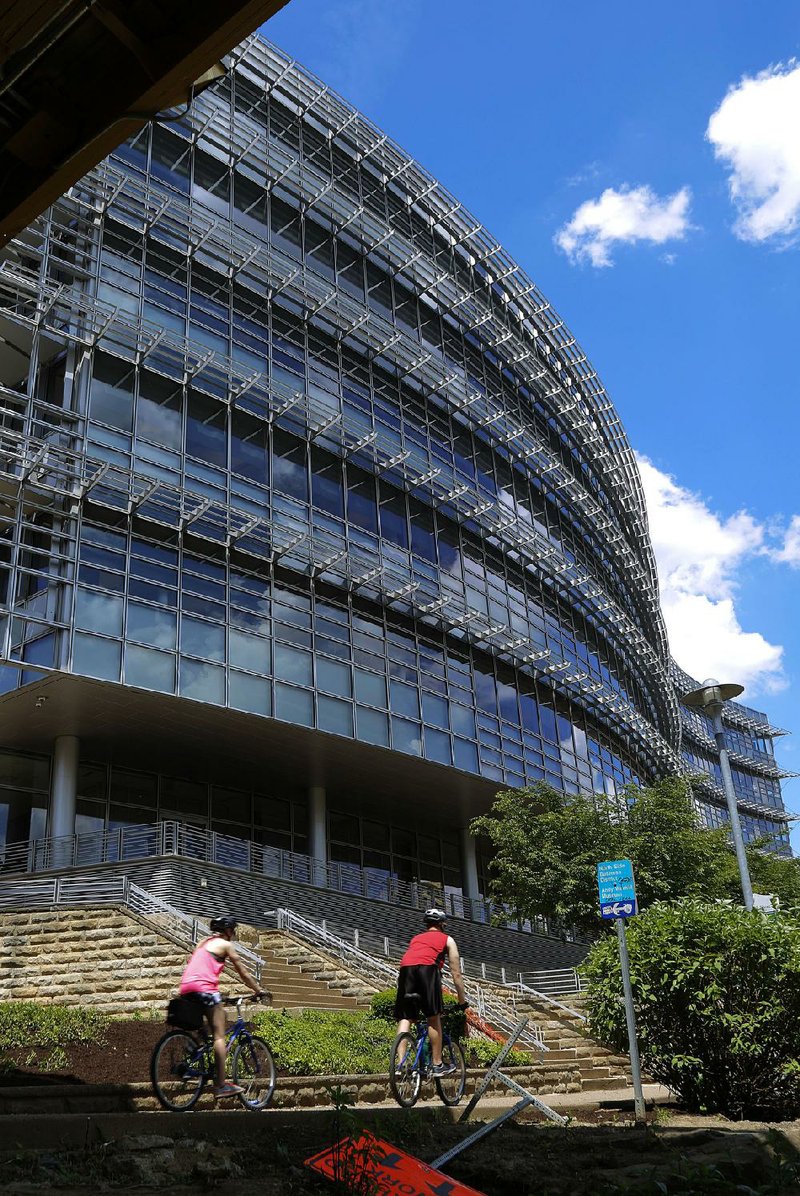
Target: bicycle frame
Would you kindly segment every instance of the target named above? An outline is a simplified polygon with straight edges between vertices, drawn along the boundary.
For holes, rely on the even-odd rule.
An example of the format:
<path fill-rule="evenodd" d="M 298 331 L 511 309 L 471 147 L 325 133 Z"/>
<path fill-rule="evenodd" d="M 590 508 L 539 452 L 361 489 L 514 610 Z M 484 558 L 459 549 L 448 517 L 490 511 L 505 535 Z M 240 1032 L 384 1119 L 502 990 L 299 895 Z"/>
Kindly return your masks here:
<path fill-rule="evenodd" d="M 196 1051 L 191 1056 L 191 1065 L 197 1063 L 202 1065 L 203 1069 L 201 1073 L 205 1079 L 214 1079 L 213 1039 L 210 1032 L 206 1027 L 206 1034 L 202 1043 L 198 1044 Z M 230 1054 L 232 1046 L 240 1037 L 251 1038 L 250 1032 L 247 1028 L 241 1007 L 243 1002 L 248 998 L 241 997 L 236 1000 L 237 1018 L 226 1034 L 226 1054 Z"/>
<path fill-rule="evenodd" d="M 422 1063 L 426 1045 L 430 1053 L 429 1026 L 427 1020 L 420 1020 L 414 1024 L 414 1033 L 416 1040 L 416 1047 L 414 1061 L 414 1069 L 426 1075 L 433 1061 L 431 1056 L 428 1063 Z M 442 1033 L 442 1045 L 443 1049 L 451 1044 L 451 1037 L 443 1028 Z"/>

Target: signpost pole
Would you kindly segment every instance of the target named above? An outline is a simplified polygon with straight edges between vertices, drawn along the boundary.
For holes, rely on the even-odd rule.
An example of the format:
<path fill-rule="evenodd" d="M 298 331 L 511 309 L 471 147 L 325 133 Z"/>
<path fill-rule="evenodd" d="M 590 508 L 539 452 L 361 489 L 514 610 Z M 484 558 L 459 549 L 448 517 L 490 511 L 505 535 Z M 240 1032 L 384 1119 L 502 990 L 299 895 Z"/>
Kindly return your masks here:
<path fill-rule="evenodd" d="M 640 1063 L 638 1048 L 629 959 L 626 937 L 625 919 L 619 916 L 615 920 L 619 949 L 630 1057 L 634 1096 L 635 1123 L 642 1124 L 645 1120 L 645 1105 L 642 1087 Z"/>

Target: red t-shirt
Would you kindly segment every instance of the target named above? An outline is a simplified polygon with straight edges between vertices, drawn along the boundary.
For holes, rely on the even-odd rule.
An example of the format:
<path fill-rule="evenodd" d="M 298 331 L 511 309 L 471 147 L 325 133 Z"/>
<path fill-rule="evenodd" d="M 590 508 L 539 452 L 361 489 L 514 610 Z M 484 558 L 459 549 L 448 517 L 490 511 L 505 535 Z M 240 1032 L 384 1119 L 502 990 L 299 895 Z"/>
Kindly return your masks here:
<path fill-rule="evenodd" d="M 400 966 L 427 965 L 434 965 L 443 968 L 447 952 L 447 944 L 448 936 L 443 932 L 433 927 L 413 937 L 407 949 L 400 962 Z"/>

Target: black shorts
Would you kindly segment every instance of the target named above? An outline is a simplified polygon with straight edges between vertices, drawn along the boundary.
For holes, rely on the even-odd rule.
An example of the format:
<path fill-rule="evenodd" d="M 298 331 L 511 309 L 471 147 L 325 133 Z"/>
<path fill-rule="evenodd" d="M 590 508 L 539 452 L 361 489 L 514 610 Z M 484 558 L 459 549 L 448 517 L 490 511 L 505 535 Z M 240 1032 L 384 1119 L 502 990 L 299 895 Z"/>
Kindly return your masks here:
<path fill-rule="evenodd" d="M 430 1017 L 442 1013 L 444 1008 L 443 1004 L 441 974 L 437 965 L 411 965 L 399 967 L 397 994 L 394 1011 L 396 1020 L 412 1017 L 418 1012 L 421 1016 Z M 413 993 L 418 994 L 420 1000 L 416 1003 L 405 1001 L 405 996 Z"/>

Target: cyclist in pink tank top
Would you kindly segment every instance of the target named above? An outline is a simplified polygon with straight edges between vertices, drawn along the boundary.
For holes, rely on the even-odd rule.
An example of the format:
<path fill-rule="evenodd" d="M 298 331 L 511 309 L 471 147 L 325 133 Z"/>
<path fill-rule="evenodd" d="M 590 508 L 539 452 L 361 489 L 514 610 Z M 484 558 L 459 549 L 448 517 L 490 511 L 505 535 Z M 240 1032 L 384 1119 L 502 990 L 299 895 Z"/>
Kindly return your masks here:
<path fill-rule="evenodd" d="M 444 1007 L 442 993 L 441 973 L 445 960 L 449 963 L 459 1002 L 467 1004 L 461 971 L 459 953 L 455 942 L 444 930 L 446 913 L 438 909 L 428 909 L 423 918 L 426 929 L 412 938 L 400 962 L 394 1015 L 398 1022 L 398 1035 L 407 1032 L 412 1028 L 408 998 L 413 994 L 420 1012 L 427 1020 L 434 1075 L 444 1075 L 455 1070 L 454 1064 L 442 1061 L 442 1032 L 441 1017 Z"/>
<path fill-rule="evenodd" d="M 237 1096 L 242 1090 L 240 1086 L 225 1081 L 226 1047 L 226 1022 L 219 989 L 219 981 L 226 963 L 230 963 L 247 986 L 258 996 L 268 996 L 242 964 L 232 943 L 238 923 L 231 917 L 219 917 L 210 922 L 211 934 L 198 943 L 184 969 L 180 984 L 180 996 L 201 1003 L 213 1037 L 216 1068 L 216 1082 L 213 1089 L 215 1097 Z"/>

